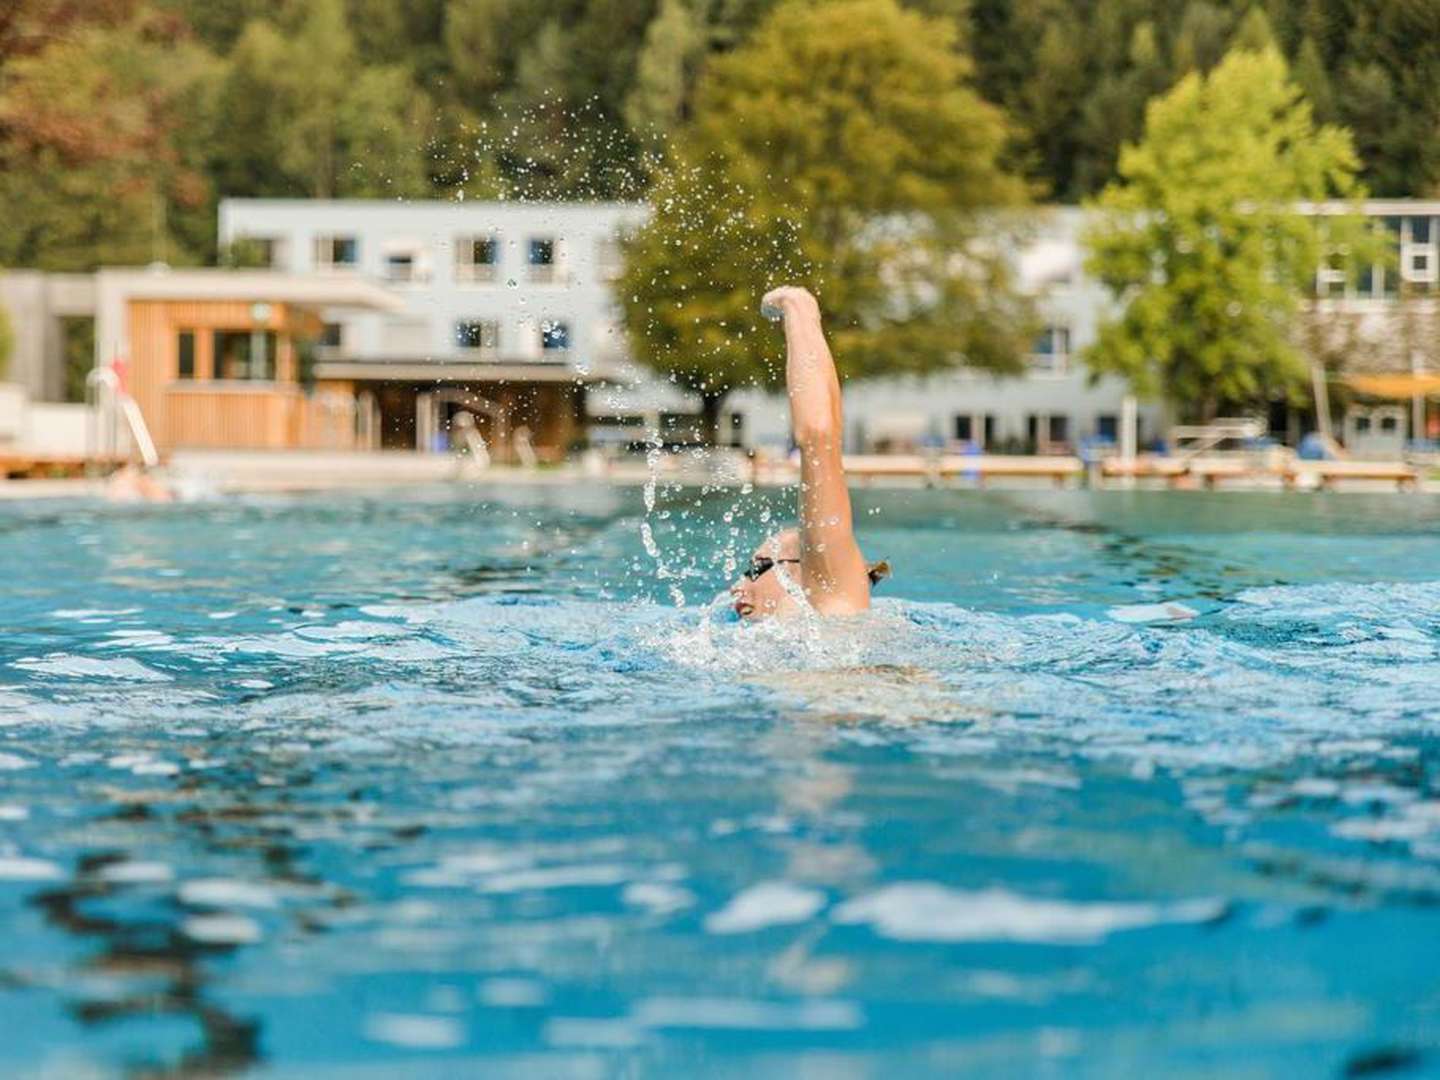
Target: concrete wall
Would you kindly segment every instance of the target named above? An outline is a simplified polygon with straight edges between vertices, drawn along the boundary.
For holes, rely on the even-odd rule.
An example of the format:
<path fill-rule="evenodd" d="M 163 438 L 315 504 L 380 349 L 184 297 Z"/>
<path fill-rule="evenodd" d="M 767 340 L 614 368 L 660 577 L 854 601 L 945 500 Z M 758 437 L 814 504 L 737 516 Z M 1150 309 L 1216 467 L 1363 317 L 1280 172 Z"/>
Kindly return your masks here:
<path fill-rule="evenodd" d="M 95 315 L 96 295 L 93 275 L 51 274 L 35 271 L 0 272 L 0 305 L 4 306 L 15 337 L 15 348 L 4 376 L 8 381 L 23 388 L 30 397 L 39 401 L 62 401 L 64 397 L 64 343 L 60 320 L 65 317 L 91 317 Z"/>
<path fill-rule="evenodd" d="M 16 383 L 0 383 L 0 451 L 7 452 L 43 454 L 64 457 L 81 457 L 87 452 L 91 411 L 87 406 L 80 404 L 62 404 L 32 401 L 25 388 Z"/>

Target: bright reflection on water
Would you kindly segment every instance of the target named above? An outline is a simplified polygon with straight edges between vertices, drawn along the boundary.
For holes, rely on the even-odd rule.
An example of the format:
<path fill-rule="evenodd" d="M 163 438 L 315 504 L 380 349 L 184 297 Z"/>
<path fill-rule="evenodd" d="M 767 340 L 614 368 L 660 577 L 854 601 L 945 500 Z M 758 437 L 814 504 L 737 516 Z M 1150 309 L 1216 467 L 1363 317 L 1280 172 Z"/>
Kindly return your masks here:
<path fill-rule="evenodd" d="M 1424 497 L 857 492 L 863 547 L 897 567 L 874 613 L 853 623 L 739 626 L 708 602 L 793 495 L 662 489 L 648 518 L 640 491 L 518 489 L 249 500 L 175 509 L 21 504 L 0 509 L 3 636 L 0 640 L 0 1070 L 7 1074 L 367 1076 L 496 1075 L 1175 1075 L 1312 1076 L 1440 1068 L 1440 502 Z"/>

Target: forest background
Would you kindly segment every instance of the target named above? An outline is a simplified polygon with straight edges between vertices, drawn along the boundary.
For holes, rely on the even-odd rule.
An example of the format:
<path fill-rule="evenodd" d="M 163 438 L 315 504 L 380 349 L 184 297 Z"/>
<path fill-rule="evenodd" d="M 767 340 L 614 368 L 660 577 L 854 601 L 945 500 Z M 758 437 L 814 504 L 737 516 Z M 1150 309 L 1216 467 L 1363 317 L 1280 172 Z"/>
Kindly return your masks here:
<path fill-rule="evenodd" d="M 0 265 L 70 271 L 117 264 L 216 262 L 215 203 L 223 196 L 642 199 L 656 176 L 670 135 L 693 119 L 695 88 L 708 63 L 746 42 L 778 0 L 65 0 L 8 0 L 0 18 Z M 978 93 L 1001 111 L 1008 129 L 1001 163 L 1044 201 L 1076 203 L 1114 180 L 1120 146 L 1141 136 L 1146 104 L 1191 71 L 1212 69 L 1253 7 L 1259 7 L 1320 123 L 1340 123 L 1352 132 L 1368 191 L 1381 197 L 1440 194 L 1440 6 L 1429 0 L 1187 0 L 908 0 L 907 6 L 953 23 Z"/>

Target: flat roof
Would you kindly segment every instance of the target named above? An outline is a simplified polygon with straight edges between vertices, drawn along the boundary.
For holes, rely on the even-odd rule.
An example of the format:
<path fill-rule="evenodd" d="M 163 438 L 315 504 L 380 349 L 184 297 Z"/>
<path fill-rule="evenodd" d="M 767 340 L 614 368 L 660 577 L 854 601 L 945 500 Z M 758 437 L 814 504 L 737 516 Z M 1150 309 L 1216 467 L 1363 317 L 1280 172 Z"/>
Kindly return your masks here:
<path fill-rule="evenodd" d="M 488 382 L 593 384 L 601 380 L 598 375 L 579 373 L 565 363 L 491 362 L 473 363 L 413 360 L 321 360 L 314 365 L 314 378 L 366 381 L 431 382 Z"/>
<path fill-rule="evenodd" d="M 237 270 L 221 268 L 178 269 L 157 267 L 138 269 L 102 269 L 96 273 L 102 287 L 114 289 L 124 299 L 241 301 L 286 303 L 331 307 L 345 307 L 386 312 L 403 312 L 407 307 L 402 297 L 369 278 L 350 272 L 296 274 L 264 270 Z"/>

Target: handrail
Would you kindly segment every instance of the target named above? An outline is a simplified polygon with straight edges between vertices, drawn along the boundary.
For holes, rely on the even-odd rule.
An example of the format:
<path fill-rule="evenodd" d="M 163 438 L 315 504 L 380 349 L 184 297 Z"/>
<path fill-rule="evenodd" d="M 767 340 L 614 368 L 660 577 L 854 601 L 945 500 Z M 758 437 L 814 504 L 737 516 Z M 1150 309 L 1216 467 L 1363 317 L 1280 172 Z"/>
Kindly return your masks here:
<path fill-rule="evenodd" d="M 132 442 L 146 468 L 155 468 L 160 462 L 158 451 L 143 414 L 135 400 L 123 389 L 113 368 L 107 366 L 94 368 L 86 377 L 87 391 L 94 390 L 92 433 L 94 437 L 96 456 L 101 454 L 99 427 L 102 417 L 108 415 L 109 422 L 106 442 L 111 453 L 118 452 L 117 428 L 119 419 L 123 418 Z"/>

